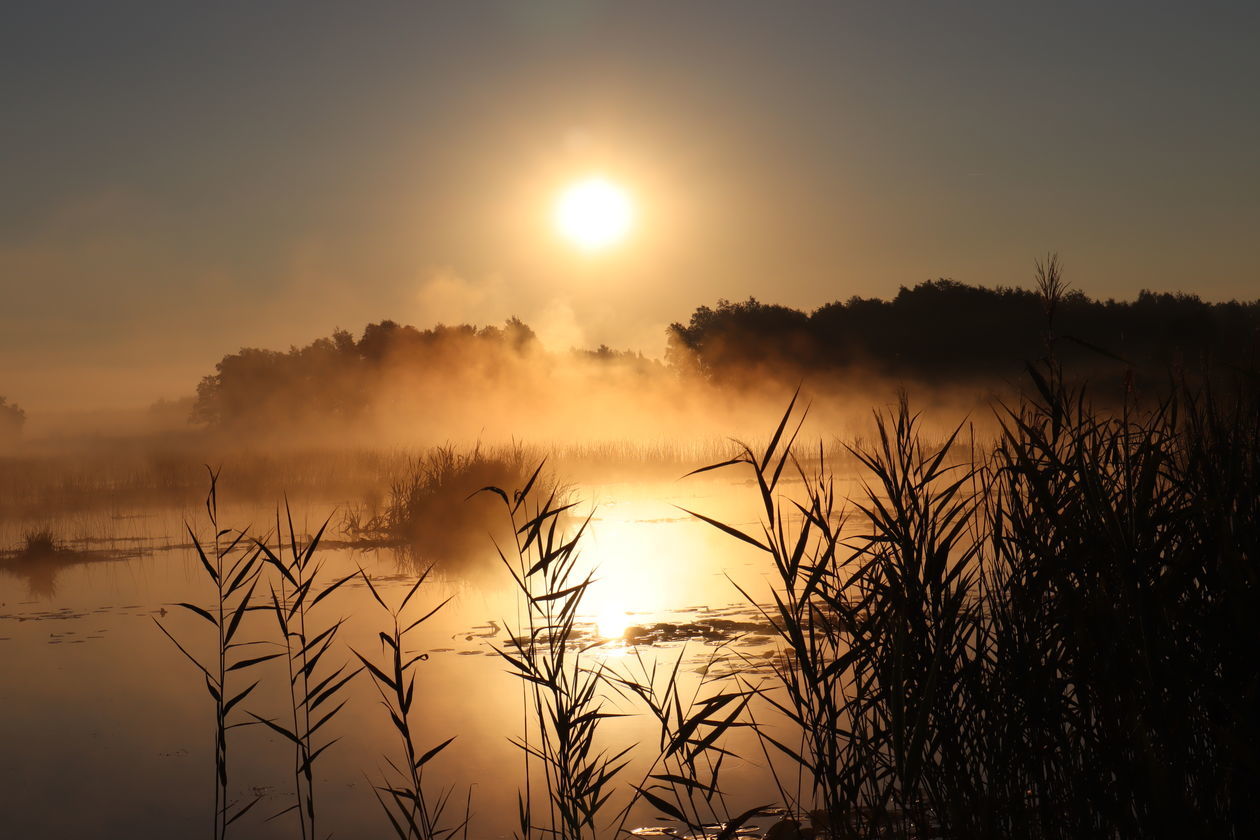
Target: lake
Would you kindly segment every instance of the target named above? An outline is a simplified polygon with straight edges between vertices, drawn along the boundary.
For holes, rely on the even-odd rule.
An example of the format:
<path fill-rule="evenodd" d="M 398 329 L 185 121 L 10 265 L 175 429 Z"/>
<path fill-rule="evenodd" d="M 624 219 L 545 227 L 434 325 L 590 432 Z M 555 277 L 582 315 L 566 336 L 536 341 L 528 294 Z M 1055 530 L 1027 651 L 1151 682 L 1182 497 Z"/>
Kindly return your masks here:
<path fill-rule="evenodd" d="M 13 548 L 35 524 L 48 524 L 64 545 L 55 562 L 24 564 L 11 559 L 0 570 L 1 738 L 7 759 L 0 766 L 0 807 L 7 837 L 112 838 L 195 836 L 209 832 L 213 798 L 213 704 L 195 670 L 158 628 L 157 621 L 197 655 L 209 655 L 215 638 L 209 623 L 173 605 L 184 601 L 209 607 L 214 595 L 184 526 L 209 539 L 204 508 L 154 505 L 6 522 L 0 535 Z M 628 676 L 658 661 L 665 670 L 681 655 L 684 685 L 698 687 L 702 674 L 737 673 L 754 680 L 773 654 L 767 623 L 739 592 L 768 594 L 770 564 L 755 550 L 680 510 L 685 507 L 755 531 L 759 499 L 733 472 L 674 480 L 644 479 L 575 485 L 570 494 L 581 503 L 564 524 L 572 530 L 588 512 L 592 518 L 580 545 L 580 569 L 594 569 L 595 581 L 582 599 L 576 621 L 585 664 Z M 415 617 L 451 599 L 410 636 L 420 662 L 412 718 L 422 750 L 456 737 L 426 768 L 426 785 L 453 790 L 449 813 L 469 811 L 472 837 L 509 837 L 515 826 L 523 754 L 509 739 L 521 735 L 526 713 L 523 685 L 496 652 L 520 626 L 521 599 L 488 534 L 459 561 L 441 560 L 407 609 Z M 341 837 L 387 837 L 392 833 L 372 790 L 400 749 L 394 729 L 366 672 L 347 685 L 348 703 L 324 731 L 337 741 L 317 762 L 314 776 L 320 833 Z M 292 746 L 261 724 L 229 732 L 230 799 L 260 802 L 230 830 L 235 837 L 296 837 L 295 812 L 267 820 L 295 803 Z M 337 533 L 336 500 L 308 498 L 293 508 L 300 543 L 332 515 L 333 523 L 317 555 L 327 582 L 364 570 L 388 604 L 401 600 L 427 562 L 422 548 L 356 546 Z M 630 764 L 620 774 L 607 813 L 617 812 L 659 753 L 659 728 L 641 704 L 605 686 L 605 711 L 626 714 L 601 721 L 599 742 L 615 752 L 630 747 Z M 384 655 L 377 634 L 390 620 L 357 576 L 311 610 L 316 623 L 345 619 L 329 657 L 357 666 L 352 650 L 379 661 Z M 733 732 L 722 784 L 732 813 L 779 800 L 757 740 L 745 730 Z M 278 721 L 288 714 L 285 673 L 271 661 L 249 672 L 262 683 L 242 704 L 247 712 Z M 259 535 L 274 529 L 274 506 L 232 504 L 230 480 L 221 485 L 220 524 Z M 242 639 L 278 639 L 274 616 L 262 611 L 243 619 Z M 658 810 L 640 801 L 626 825 L 643 829 L 662 825 Z M 773 819 L 752 820 L 763 830 Z"/>

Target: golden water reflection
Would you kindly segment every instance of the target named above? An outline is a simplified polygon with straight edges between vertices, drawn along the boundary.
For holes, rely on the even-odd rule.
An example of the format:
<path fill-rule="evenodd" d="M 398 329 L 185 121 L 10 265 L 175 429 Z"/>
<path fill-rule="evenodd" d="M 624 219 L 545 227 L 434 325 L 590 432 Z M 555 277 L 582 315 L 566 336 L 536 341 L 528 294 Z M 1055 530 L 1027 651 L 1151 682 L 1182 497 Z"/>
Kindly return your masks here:
<path fill-rule="evenodd" d="M 9 815 L 8 836 L 98 838 L 189 835 L 205 828 L 210 788 L 212 708 L 193 672 L 152 623 L 157 619 L 192 646 L 209 642 L 204 623 L 169 606 L 180 601 L 208 604 L 211 594 L 192 552 L 177 541 L 183 512 L 166 511 L 147 519 L 149 551 L 122 561 L 60 568 L 55 591 L 31 593 L 20 578 L 0 577 L 0 656 L 6 672 L 0 683 L 0 740 L 8 757 L 0 769 L 0 812 Z M 769 657 L 767 630 L 734 586 L 764 590 L 764 570 L 754 552 L 680 511 L 681 505 L 740 523 L 756 522 L 747 494 L 720 482 L 617 484 L 582 488 L 594 506 L 581 561 L 596 573 L 578 621 L 594 656 L 617 668 L 632 652 L 686 657 L 686 679 L 697 680 L 715 650 L 738 645 L 745 663 Z M 521 687 L 494 652 L 517 626 L 517 595 L 487 540 L 486 557 L 470 575 L 439 571 L 409 610 L 420 614 L 449 596 L 451 602 L 416 632 L 415 642 L 430 656 L 418 673 L 416 712 L 422 744 L 459 736 L 434 767 L 444 783 L 471 790 L 477 837 L 511 836 L 521 753 L 509 743 L 522 719 Z M 326 827 L 339 836 L 368 836 L 386 827 L 370 789 L 394 748 L 390 724 L 366 679 L 353 684 L 348 711 L 329 727 L 341 741 L 326 755 L 317 784 Z M 240 836 L 277 839 L 293 833 L 283 818 L 267 823 L 264 818 L 291 805 L 289 751 L 259 726 L 234 732 L 231 753 L 233 795 L 264 798 Z M 378 656 L 384 616 L 363 584 L 354 580 L 318 607 L 329 617 L 345 617 L 344 648 Z M 407 556 L 392 549 L 322 551 L 330 578 L 363 567 L 388 600 L 398 600 L 415 579 Z M 609 722 L 605 736 L 613 743 L 655 745 L 655 725 L 639 713 Z M 280 717 L 284 708 L 284 674 L 259 671 L 265 683 L 250 699 L 256 714 Z M 766 797 L 754 775 L 732 767 L 732 796 Z M 268 511 L 227 510 L 232 521 L 267 521 Z M 241 630 L 261 636 L 273 631 L 261 617 L 249 617 Z M 304 515 L 298 527 L 307 533 L 318 528 L 324 510 Z M 608 696 L 609 708 L 636 713 L 623 697 Z M 627 785 L 642 768 L 639 762 L 626 770 Z M 69 793 L 80 807 L 60 807 Z"/>

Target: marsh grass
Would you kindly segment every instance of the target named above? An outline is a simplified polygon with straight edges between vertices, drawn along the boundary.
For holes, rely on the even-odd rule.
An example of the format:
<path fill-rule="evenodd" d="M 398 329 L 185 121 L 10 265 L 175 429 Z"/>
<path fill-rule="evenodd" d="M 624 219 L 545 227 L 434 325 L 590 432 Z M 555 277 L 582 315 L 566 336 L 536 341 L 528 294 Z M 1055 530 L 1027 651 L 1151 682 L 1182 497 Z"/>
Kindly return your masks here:
<path fill-rule="evenodd" d="M 305 448 L 265 450 L 237 441 L 230 445 L 197 439 L 166 445 L 138 440 L 90 440 L 79 443 L 49 444 L 45 453 L 0 457 L 0 518 L 27 518 L 95 511 L 124 512 L 162 507 L 198 507 L 205 495 L 203 464 L 208 460 L 232 476 L 233 500 L 266 504 L 286 493 L 292 498 L 349 499 L 368 495 L 400 470 L 411 456 L 402 449 Z"/>
<path fill-rule="evenodd" d="M 57 581 L 62 572 L 72 568 L 92 564 L 128 561 L 147 553 L 133 541 L 67 537 L 64 531 L 56 531 L 49 524 L 22 529 L 19 547 L 12 549 L 0 549 L 0 573 L 24 580 L 30 596 L 49 599 L 57 595 Z M 112 547 L 102 548 L 86 547 L 95 543 L 105 543 Z M 131 545 L 117 546 L 128 541 Z"/>
<path fill-rule="evenodd" d="M 17 553 L 17 557 L 24 560 L 33 560 L 44 559 L 55 555 L 65 550 L 58 545 L 51 526 L 46 525 L 40 527 L 29 529 L 24 532 L 22 538 L 22 545 Z"/>
<path fill-rule="evenodd" d="M 0 520 L 26 520 L 88 512 L 124 513 L 163 507 L 199 507 L 205 495 L 203 463 L 217 463 L 232 479 L 232 500 L 268 506 L 283 494 L 296 501 L 354 503 L 361 525 L 392 510 L 405 513 L 405 492 L 412 476 L 422 477 L 445 461 L 464 461 L 479 468 L 499 464 L 502 469 L 497 475 L 483 475 L 484 482 L 506 487 L 520 487 L 533 464 L 545 456 L 555 469 L 571 479 L 669 475 L 671 479 L 689 465 L 725 456 L 728 447 L 719 442 L 626 441 L 591 443 L 564 440 L 529 446 L 513 443 L 449 444 L 444 446 L 384 444 L 376 448 L 335 442 L 319 446 L 265 447 L 247 440 L 220 441 L 195 436 L 168 443 L 143 439 L 91 439 L 79 442 L 50 443 L 39 451 L 0 457 Z M 450 498 L 464 500 L 455 489 Z"/>
<path fill-rule="evenodd" d="M 410 458 L 391 479 L 388 494 L 380 505 L 347 509 L 341 530 L 361 544 L 397 545 L 411 549 L 418 559 L 419 571 L 435 561 L 459 562 L 481 554 L 487 531 L 493 532 L 499 520 L 489 499 L 477 492 L 487 486 L 520 487 L 529 476 L 528 455 L 523 447 L 487 448 L 478 445 L 466 452 L 451 446 L 439 447 Z"/>
<path fill-rule="evenodd" d="M 356 650 L 355 655 L 369 673 L 397 734 L 403 757 L 401 765 L 387 756 L 386 761 L 393 775 L 374 787 L 376 797 L 396 836 L 403 840 L 435 840 L 452 836 L 463 829 L 466 839 L 470 818 L 470 796 L 462 822 L 446 826 L 444 818 L 454 787 L 450 786 L 430 795 L 424 779 L 425 767 L 455 740 L 455 735 L 424 750 L 417 743 L 418 735 L 412 724 L 413 709 L 416 698 L 415 667 L 428 659 L 428 654 L 411 649 L 408 636 L 449 602 L 449 598 L 404 626 L 401 616 L 430 576 L 427 569 L 417 579 L 397 606 L 389 607 L 367 573 L 360 572 L 370 594 L 390 617 L 390 625 L 378 633 L 385 659 L 376 663 Z M 422 702 L 426 692 L 422 690 L 420 697 Z"/>

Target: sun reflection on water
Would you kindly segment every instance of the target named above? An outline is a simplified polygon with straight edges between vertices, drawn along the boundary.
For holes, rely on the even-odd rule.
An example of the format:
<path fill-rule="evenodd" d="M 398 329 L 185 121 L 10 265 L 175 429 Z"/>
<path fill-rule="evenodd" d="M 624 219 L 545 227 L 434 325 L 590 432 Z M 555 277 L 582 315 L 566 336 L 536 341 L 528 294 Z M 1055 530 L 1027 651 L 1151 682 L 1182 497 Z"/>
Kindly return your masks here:
<path fill-rule="evenodd" d="M 623 640 L 627 629 L 631 625 L 632 615 L 626 610 L 613 606 L 595 614 L 595 623 L 598 637 L 612 641 Z"/>

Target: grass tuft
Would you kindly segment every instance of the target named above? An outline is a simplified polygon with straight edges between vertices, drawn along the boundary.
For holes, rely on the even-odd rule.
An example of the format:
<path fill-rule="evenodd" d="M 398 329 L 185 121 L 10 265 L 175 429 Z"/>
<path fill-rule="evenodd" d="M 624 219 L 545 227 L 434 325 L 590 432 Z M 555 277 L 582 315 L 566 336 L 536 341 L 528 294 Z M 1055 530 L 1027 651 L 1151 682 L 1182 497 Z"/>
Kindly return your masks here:
<path fill-rule="evenodd" d="M 18 557 L 26 560 L 44 558 L 55 555 L 62 550 L 56 541 L 54 533 L 49 525 L 23 532 L 22 546 L 18 552 Z"/>

